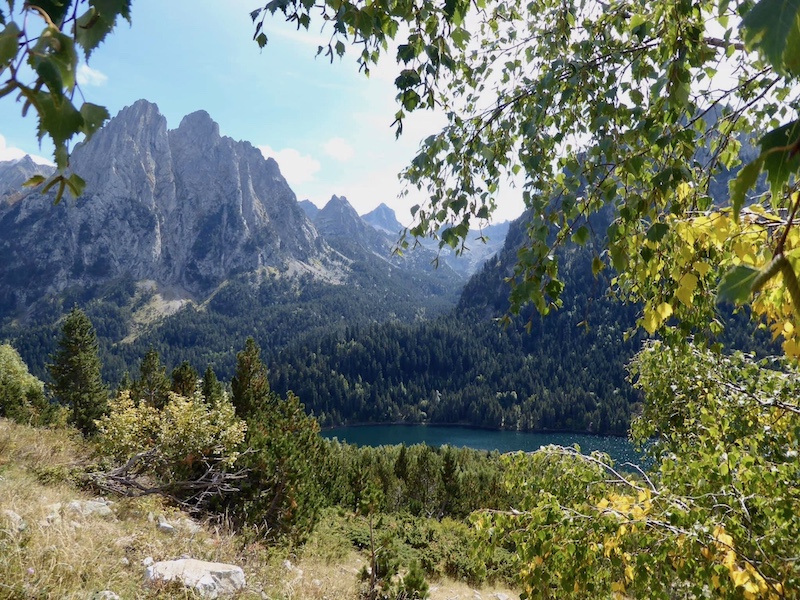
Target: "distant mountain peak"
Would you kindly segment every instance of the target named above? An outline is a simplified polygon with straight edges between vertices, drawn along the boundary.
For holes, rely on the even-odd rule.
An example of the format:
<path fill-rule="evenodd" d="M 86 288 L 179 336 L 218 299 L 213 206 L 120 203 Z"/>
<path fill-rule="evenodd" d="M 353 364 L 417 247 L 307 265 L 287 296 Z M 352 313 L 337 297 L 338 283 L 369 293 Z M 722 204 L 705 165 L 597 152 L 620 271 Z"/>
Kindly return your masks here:
<path fill-rule="evenodd" d="M 382 203 L 372 211 L 364 215 L 362 219 L 367 223 L 376 229 L 383 231 L 392 236 L 398 235 L 403 230 L 403 225 L 397 220 L 395 211 L 389 207 L 384 203 Z"/>

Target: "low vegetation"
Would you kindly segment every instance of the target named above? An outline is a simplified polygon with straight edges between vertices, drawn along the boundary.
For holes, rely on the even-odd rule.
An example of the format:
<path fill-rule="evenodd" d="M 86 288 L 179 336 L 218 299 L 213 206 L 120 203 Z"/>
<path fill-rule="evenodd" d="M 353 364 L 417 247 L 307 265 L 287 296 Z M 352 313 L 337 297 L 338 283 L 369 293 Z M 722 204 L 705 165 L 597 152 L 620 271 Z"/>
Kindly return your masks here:
<path fill-rule="evenodd" d="M 331 598 L 332 593 L 369 600 L 424 598 L 452 579 L 471 585 L 516 585 L 532 598 L 792 598 L 800 588 L 798 462 L 800 372 L 793 362 L 738 353 L 720 354 L 688 344 L 648 343 L 629 367 L 631 382 L 645 400 L 631 431 L 635 441 L 649 449 L 651 466 L 617 465 L 608 455 L 552 446 L 533 453 L 506 454 L 432 446 L 360 448 L 320 438 L 318 424 L 293 393 L 282 396 L 271 389 L 258 346 L 250 339 L 237 355 L 237 369 L 228 393 L 209 368 L 202 379 L 185 363 L 168 375 L 155 351 L 147 353 L 136 380 L 125 382 L 112 401 L 87 402 L 94 390 L 56 396 L 50 413 L 27 403 L 24 390 L 45 390 L 10 350 L 0 403 L 7 417 L 39 424 L 39 429 L 3 419 L 0 437 L 3 567 L 10 575 L 3 588 L 9 597 L 71 597 L 114 585 L 126 594 L 174 594 L 174 590 L 129 588 L 144 559 L 189 556 L 244 565 L 251 582 L 248 593 Z M 115 503 L 110 520 L 90 520 L 67 512 L 71 497 L 115 493 Z M 299 573 L 344 567 L 350 575 L 339 578 L 331 593 Z M 189 524 L 181 509 L 207 524 L 199 529 L 188 525 L 167 542 L 158 526 L 162 520 Z M 74 416 L 102 412 L 90 429 Z"/>

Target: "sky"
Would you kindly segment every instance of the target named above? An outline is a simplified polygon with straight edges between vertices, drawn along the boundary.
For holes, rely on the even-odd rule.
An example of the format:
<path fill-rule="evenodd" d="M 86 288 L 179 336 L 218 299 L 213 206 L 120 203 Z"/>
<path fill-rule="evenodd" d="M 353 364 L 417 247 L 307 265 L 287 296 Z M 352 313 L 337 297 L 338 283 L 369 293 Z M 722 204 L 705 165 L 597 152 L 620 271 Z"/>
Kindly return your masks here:
<path fill-rule="evenodd" d="M 112 116 L 141 97 L 157 104 L 171 129 L 177 127 L 184 116 L 202 108 L 219 124 L 221 134 L 250 142 L 276 161 L 299 200 L 308 199 L 321 208 L 333 195 L 345 196 L 361 215 L 384 203 L 394 209 L 401 223 L 410 224 L 410 207 L 424 200 L 420 194 L 398 199 L 402 186 L 396 175 L 414 158 L 421 140 L 438 130 L 446 123 L 442 115 L 423 110 L 409 116 L 398 141 L 391 126 L 397 108 L 393 82 L 400 69 L 390 55 L 366 77 L 357 70 L 355 49 L 350 49 L 342 60 L 315 57 L 318 45 L 327 43 L 327 36 L 312 25 L 308 33 L 283 22 L 281 15 L 267 19 L 265 29 L 270 41 L 262 51 L 252 39 L 253 27 L 249 13 L 260 6 L 258 0 L 135 0 L 132 5 L 132 26 L 123 20 L 77 74 L 84 100 L 106 106 Z M 52 148 L 37 141 L 35 115 L 21 118 L 21 106 L 13 95 L 0 99 L 0 161 L 29 154 L 51 159 Z M 522 212 L 521 189 L 503 193 L 494 222 L 516 218 Z"/>

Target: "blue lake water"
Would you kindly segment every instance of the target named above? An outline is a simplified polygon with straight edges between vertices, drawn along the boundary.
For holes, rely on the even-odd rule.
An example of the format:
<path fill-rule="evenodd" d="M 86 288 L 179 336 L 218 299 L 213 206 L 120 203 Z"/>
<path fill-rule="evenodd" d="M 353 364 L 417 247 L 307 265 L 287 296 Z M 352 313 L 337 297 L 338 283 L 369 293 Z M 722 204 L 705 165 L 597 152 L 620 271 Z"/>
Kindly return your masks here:
<path fill-rule="evenodd" d="M 545 445 L 554 444 L 565 446 L 578 445 L 583 453 L 588 453 L 595 450 L 607 453 L 617 462 L 628 462 L 641 463 L 641 457 L 626 438 L 569 433 L 534 433 L 486 430 L 462 427 L 423 425 L 376 425 L 332 428 L 321 433 L 326 438 L 336 437 L 341 441 L 357 445 L 373 446 L 403 444 L 410 445 L 424 443 L 434 446 L 450 445 L 458 447 L 464 446 L 481 450 L 497 450 L 502 453 L 513 451 L 534 451 Z"/>

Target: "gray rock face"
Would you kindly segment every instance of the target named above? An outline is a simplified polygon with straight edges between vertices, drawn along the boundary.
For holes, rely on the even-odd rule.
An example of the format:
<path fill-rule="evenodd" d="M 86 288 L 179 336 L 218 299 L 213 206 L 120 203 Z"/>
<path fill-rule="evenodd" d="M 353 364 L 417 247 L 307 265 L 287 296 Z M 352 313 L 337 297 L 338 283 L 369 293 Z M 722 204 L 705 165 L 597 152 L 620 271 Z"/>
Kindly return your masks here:
<path fill-rule="evenodd" d="M 397 220 L 395 212 L 385 204 L 382 203 L 372 211 L 363 215 L 362 219 L 372 227 L 387 234 L 387 235 L 397 237 L 403 229 L 403 225 Z"/>
<path fill-rule="evenodd" d="M 268 266 L 283 269 L 298 263 L 319 262 L 329 252 L 306 217 L 274 160 L 266 160 L 251 144 L 220 136 L 217 124 L 203 110 L 189 115 L 171 132 L 156 105 L 142 100 L 124 109 L 87 143 L 75 147 L 70 166 L 87 181 L 85 194 L 75 202 L 70 198 L 53 207 L 51 195 L 31 194 L 0 205 L 0 306 L 24 306 L 29 299 L 60 291 L 71 285 L 87 286 L 127 274 L 137 280 L 149 279 L 188 295 L 202 295 L 233 274 Z M 0 174 L 10 166 L 0 163 Z"/>
<path fill-rule="evenodd" d="M 150 583 L 175 581 L 179 581 L 186 587 L 196 589 L 204 598 L 218 598 L 219 596 L 233 594 L 245 587 L 244 573 L 240 567 L 227 564 L 202 561 L 194 559 L 181 559 L 177 560 L 157 562 L 147 567 L 145 574 L 145 580 Z"/>
<path fill-rule="evenodd" d="M 395 268 L 417 273 L 434 271 L 432 265 L 437 254 L 424 248 L 405 253 L 401 256 L 392 254 L 399 237 L 399 230 L 390 235 L 381 228 L 377 229 L 360 217 L 345 197 L 334 196 L 315 216 L 313 222 L 320 235 L 334 248 L 349 258 L 358 259 L 358 251 L 367 252 L 384 261 L 389 268 Z M 435 276 L 443 281 L 456 282 L 461 278 L 448 267 L 445 266 L 435 272 Z M 394 213 L 386 206 L 387 211 Z"/>
<path fill-rule="evenodd" d="M 36 164 L 27 154 L 24 158 L 18 160 L 8 161 L 0 161 L 0 207 L 7 204 L 12 204 L 17 202 L 27 195 L 32 191 L 21 186 L 31 177 L 38 174 L 47 176 L 54 171 L 54 167 Z"/>
<path fill-rule="evenodd" d="M 467 239 L 467 251 L 460 255 L 456 255 L 454 251 L 448 247 L 442 249 L 438 249 L 438 241 L 433 239 L 419 239 L 422 248 L 411 249 L 406 254 L 412 254 L 416 252 L 432 252 L 438 255 L 440 267 L 446 265 L 463 278 L 468 278 L 479 270 L 486 261 L 502 249 L 509 227 L 508 221 L 499 224 L 487 226 L 481 230 L 470 230 Z M 380 204 L 376 209 L 362 216 L 363 220 L 375 229 L 384 233 L 396 242 L 403 228 L 402 224 L 398 221 L 393 210 L 384 204 Z"/>

